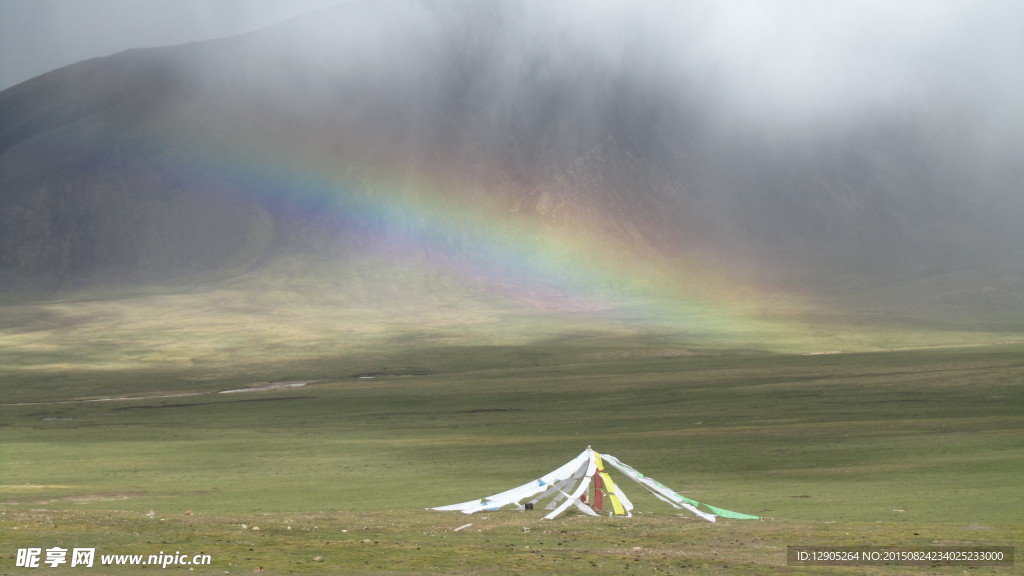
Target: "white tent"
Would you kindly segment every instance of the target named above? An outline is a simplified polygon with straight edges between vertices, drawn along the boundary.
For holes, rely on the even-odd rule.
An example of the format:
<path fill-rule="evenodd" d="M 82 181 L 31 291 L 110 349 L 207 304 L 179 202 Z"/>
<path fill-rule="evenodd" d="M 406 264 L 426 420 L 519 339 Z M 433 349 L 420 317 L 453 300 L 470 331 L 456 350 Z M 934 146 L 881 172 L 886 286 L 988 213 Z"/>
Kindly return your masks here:
<path fill-rule="evenodd" d="M 483 498 L 452 505 L 429 508 L 441 511 L 460 511 L 467 514 L 503 509 L 524 510 L 538 508 L 550 510 L 544 519 L 554 519 L 573 506 L 585 514 L 596 516 L 603 510 L 605 497 L 611 505 L 610 515 L 632 516 L 633 504 L 612 480 L 605 468 L 606 464 L 616 469 L 651 492 L 656 497 L 677 509 L 685 509 L 706 520 L 715 523 L 717 516 L 740 519 L 759 519 L 755 516 L 734 512 L 704 504 L 685 497 L 623 463 L 613 456 L 599 453 L 589 447 L 575 458 L 553 471 L 537 479 L 512 489 Z M 590 505 L 586 501 L 591 483 L 595 485 Z"/>

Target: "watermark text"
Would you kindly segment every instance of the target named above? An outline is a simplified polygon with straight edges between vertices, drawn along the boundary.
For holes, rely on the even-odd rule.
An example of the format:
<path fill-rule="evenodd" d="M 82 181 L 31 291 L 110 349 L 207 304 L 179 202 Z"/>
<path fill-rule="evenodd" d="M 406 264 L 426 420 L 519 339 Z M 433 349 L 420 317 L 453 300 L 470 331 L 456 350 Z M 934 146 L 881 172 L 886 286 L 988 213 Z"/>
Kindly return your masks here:
<path fill-rule="evenodd" d="M 870 565 L 920 566 L 942 565 L 949 566 L 1014 566 L 1014 546 L 788 546 L 787 551 L 787 566 L 839 566 Z"/>
<path fill-rule="evenodd" d="M 161 551 L 157 554 L 97 554 L 96 548 L 65 548 L 57 547 L 45 548 L 41 547 L 33 548 L 19 548 L 16 555 L 16 567 L 26 568 L 53 567 L 76 567 L 91 568 L 95 566 L 157 566 L 164 568 L 175 566 L 203 566 L 212 564 L 212 557 L 208 554 L 185 554 L 178 551 L 171 553 Z"/>

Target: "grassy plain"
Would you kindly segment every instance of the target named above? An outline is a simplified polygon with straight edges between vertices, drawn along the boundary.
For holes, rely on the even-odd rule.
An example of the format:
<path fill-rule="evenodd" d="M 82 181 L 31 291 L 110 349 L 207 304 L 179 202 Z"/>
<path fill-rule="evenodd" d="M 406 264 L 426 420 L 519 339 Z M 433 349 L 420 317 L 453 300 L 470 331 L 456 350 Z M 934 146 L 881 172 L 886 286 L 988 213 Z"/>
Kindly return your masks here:
<path fill-rule="evenodd" d="M 707 573 L 818 574 L 823 568 L 786 567 L 786 545 L 1017 545 L 1024 540 L 1020 472 L 1024 467 L 1024 345 L 1012 344 L 884 352 L 803 355 L 681 344 L 667 336 L 570 331 L 558 337 L 506 345 L 440 342 L 419 332 L 366 356 L 325 355 L 292 362 L 239 364 L 228 378 L 223 367 L 92 369 L 75 373 L 7 368 L 0 417 L 0 574 L 30 573 L 14 566 L 16 549 L 26 547 L 96 547 L 99 552 L 153 554 L 163 551 L 212 555 L 213 565 L 193 567 L 192 573 L 403 574 Z M 703 522 L 675 515 L 629 482 L 623 485 L 643 513 L 628 520 L 571 516 L 548 522 L 538 514 L 507 512 L 471 516 L 422 510 L 495 492 L 540 476 L 589 446 L 609 452 L 694 499 L 765 517 L 760 521 Z M 828 567 L 835 574 L 920 573 L 921 567 Z M 223 390 L 308 379 L 305 386 L 222 394 Z M 1014 573 L 1013 567 L 986 567 L 969 573 Z M 94 573 L 132 574 L 140 569 L 108 567 Z M 32 570 L 38 574 L 74 572 L 65 566 Z M 929 573 L 963 573 L 964 567 L 939 567 Z"/>
<path fill-rule="evenodd" d="M 1017 545 L 1024 540 L 1020 478 L 1024 460 L 1024 334 L 1010 331 L 882 324 L 877 316 L 776 307 L 775 316 L 737 321 L 714 309 L 604 311 L 541 293 L 530 295 L 532 305 L 551 305 L 544 315 L 523 315 L 521 306 L 427 272 L 321 268 L 316 263 L 287 261 L 274 272 L 183 290 L 158 289 L 124 294 L 111 291 L 0 304 L 0 574 L 66 574 L 80 568 L 16 568 L 20 547 L 95 547 L 100 554 L 210 554 L 212 565 L 167 569 L 203 574 L 442 574 L 690 573 L 813 574 L 823 569 L 785 566 L 788 545 Z M 467 500 L 526 482 L 569 460 L 588 445 L 608 452 L 694 499 L 765 518 L 712 524 L 677 515 L 627 481 L 622 484 L 641 512 L 629 520 L 568 516 L 544 522 L 538 513 L 505 512 L 471 516 L 425 511 L 426 507 Z M 913 574 L 921 567 L 828 567 L 835 574 Z M 136 567 L 93 567 L 94 574 L 136 574 Z M 969 573 L 1013 573 L 1014 567 L 985 567 Z M 937 567 L 928 573 L 963 573 L 965 567 Z M 280 382 L 305 382 L 304 386 L 260 388 Z"/>

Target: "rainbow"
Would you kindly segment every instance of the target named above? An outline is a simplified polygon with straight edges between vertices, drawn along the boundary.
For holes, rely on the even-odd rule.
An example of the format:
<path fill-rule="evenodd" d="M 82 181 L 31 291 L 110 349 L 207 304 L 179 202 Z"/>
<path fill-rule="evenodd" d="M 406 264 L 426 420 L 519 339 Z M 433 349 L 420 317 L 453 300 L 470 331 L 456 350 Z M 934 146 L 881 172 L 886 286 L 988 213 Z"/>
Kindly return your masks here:
<path fill-rule="evenodd" d="M 360 244 L 378 257 L 412 265 L 426 265 L 481 284 L 511 300 L 545 312 L 625 311 L 685 330 L 728 332 L 776 330 L 760 320 L 761 306 L 774 295 L 753 285 L 740 286 L 732 282 L 719 263 L 708 253 L 666 255 L 639 249 L 582 219 L 546 222 L 534 215 L 526 216 L 499 198 L 514 197 L 448 177 L 444 169 L 419 170 L 411 177 L 377 160 L 342 166 L 327 152 L 281 154 L 286 147 L 269 145 L 260 137 L 242 147 L 188 142 L 190 169 L 261 197 L 262 202 L 290 202 L 289 206 L 342 234 L 357 231 Z"/>

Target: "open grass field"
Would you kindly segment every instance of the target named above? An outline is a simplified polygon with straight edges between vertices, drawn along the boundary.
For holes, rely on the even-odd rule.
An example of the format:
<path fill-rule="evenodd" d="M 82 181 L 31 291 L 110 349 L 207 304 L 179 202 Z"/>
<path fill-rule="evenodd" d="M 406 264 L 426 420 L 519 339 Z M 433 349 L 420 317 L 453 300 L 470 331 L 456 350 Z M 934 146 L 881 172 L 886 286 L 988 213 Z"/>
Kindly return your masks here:
<path fill-rule="evenodd" d="M 171 566 L 168 570 L 202 574 L 420 574 L 817 574 L 1012 574 L 1015 567 L 786 566 L 787 545 L 1012 545 L 1024 543 L 1024 491 L 1024 344 L 802 356 L 714 346 L 676 347 L 667 338 L 580 333 L 513 345 L 438 342 L 419 334 L 362 356 L 327 356 L 237 365 L 236 370 L 163 367 L 127 367 L 62 373 L 6 364 L 0 411 L 0 574 L 135 574 L 136 567 L 15 567 L 19 547 L 95 547 L 98 554 L 210 554 L 209 566 Z M 629 482 L 621 482 L 641 513 L 628 520 L 572 515 L 544 522 L 541 512 L 443 513 L 423 509 L 484 496 L 537 478 L 589 446 L 611 454 L 693 499 L 764 517 L 759 521 L 721 520 L 715 525 L 679 515 Z M 306 385 L 225 394 L 221 391 L 296 380 Z"/>

